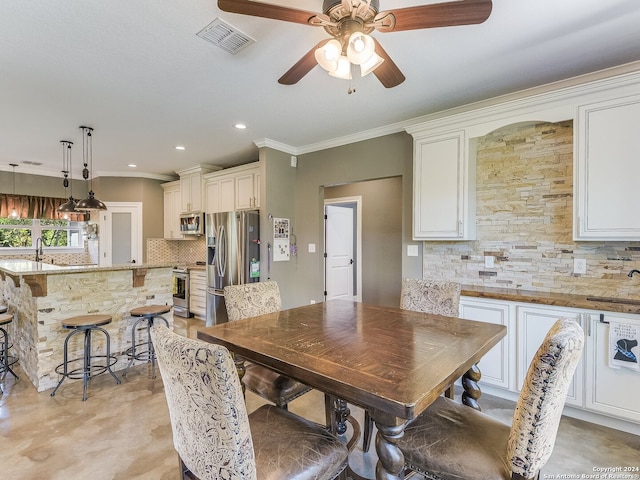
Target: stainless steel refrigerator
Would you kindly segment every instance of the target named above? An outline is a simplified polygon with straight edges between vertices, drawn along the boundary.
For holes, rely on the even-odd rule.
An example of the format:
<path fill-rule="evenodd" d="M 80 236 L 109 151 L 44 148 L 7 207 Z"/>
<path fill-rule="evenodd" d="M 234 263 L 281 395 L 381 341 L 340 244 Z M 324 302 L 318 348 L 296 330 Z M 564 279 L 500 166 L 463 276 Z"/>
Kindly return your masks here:
<path fill-rule="evenodd" d="M 260 272 L 259 268 L 260 262 L 259 217 L 259 211 L 233 211 L 235 212 L 208 213 L 205 221 L 207 241 L 207 276 L 206 327 L 228 321 L 223 290 L 225 286 L 249 283 L 259 281 Z"/>

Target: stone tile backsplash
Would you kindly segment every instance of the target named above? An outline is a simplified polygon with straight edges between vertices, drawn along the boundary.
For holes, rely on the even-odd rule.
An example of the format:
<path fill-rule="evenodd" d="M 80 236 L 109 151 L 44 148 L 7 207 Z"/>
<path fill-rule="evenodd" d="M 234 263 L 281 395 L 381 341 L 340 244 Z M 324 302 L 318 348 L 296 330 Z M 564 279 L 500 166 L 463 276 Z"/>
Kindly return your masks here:
<path fill-rule="evenodd" d="M 168 240 L 157 238 L 147 239 L 147 263 L 161 263 L 172 262 L 189 264 L 193 264 L 199 261 L 206 261 L 206 241 L 204 236 L 191 240 Z"/>
<path fill-rule="evenodd" d="M 628 270 L 640 267 L 640 242 L 573 242 L 572 237 L 573 207 L 573 121 L 556 123 L 519 124 L 499 129 L 477 140 L 476 191 L 477 239 L 473 241 L 440 242 L 423 242 L 424 278 L 448 279 L 471 285 L 602 296 L 640 298 L 640 280 L 627 277 Z M 587 273 L 581 275 L 573 273 L 573 258 L 587 259 Z M 485 268 L 484 255 L 495 257 L 494 268 Z"/>

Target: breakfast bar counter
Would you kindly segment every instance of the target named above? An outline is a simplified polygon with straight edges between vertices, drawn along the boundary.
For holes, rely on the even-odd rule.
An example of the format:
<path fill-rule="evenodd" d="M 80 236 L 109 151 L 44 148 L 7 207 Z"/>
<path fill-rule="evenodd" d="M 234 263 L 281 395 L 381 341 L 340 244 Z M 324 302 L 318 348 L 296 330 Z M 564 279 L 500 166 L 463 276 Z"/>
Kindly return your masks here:
<path fill-rule="evenodd" d="M 0 291 L 3 303 L 16 313 L 15 320 L 10 326 L 10 334 L 14 344 L 13 349 L 23 371 L 39 391 L 54 387 L 59 380 L 54 368 L 62 362 L 63 346 L 68 331 L 62 328 L 61 321 L 69 317 L 92 314 L 112 315 L 112 321 L 106 328 L 111 338 L 111 352 L 118 356 L 118 361 L 113 368 L 118 371 L 126 367 L 128 359 L 122 353 L 130 346 L 132 321 L 128 312 L 135 307 L 154 304 L 172 305 L 172 274 L 173 264 L 131 264 L 103 267 L 88 265 L 62 266 L 24 260 L 0 260 Z M 70 359 L 81 356 L 82 346 L 81 342 L 70 351 Z M 171 323 L 171 314 L 167 318 Z"/>

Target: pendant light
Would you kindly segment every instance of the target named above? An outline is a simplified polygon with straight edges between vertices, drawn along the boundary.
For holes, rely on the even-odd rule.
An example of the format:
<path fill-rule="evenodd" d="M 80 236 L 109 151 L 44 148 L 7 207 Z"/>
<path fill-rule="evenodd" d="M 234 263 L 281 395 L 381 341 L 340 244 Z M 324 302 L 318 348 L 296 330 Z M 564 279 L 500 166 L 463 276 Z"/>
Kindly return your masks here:
<path fill-rule="evenodd" d="M 21 219 L 18 211 L 15 206 L 16 201 L 15 184 L 15 168 L 19 165 L 11 163 L 10 166 L 14 167 L 13 168 L 13 208 L 8 217 L 9 218 L 13 220 Z"/>
<path fill-rule="evenodd" d="M 57 209 L 57 211 L 64 214 L 62 218 L 69 219 L 68 213 L 75 213 L 76 201 L 72 195 L 72 173 L 71 150 L 72 142 L 64 140 L 60 142 L 62 144 L 63 162 L 63 168 L 62 172 L 64 176 L 63 183 L 65 191 L 65 199 L 67 196 L 67 188 L 70 187 L 70 194 L 67 202 L 61 204 Z"/>
<path fill-rule="evenodd" d="M 95 197 L 92 188 L 92 134 L 93 128 L 84 126 L 80 126 L 83 133 L 83 162 L 84 166 L 83 171 L 83 178 L 88 181 L 89 189 L 88 197 L 82 200 L 77 203 L 75 209 L 80 211 L 103 210 L 107 210 L 106 205 Z"/>

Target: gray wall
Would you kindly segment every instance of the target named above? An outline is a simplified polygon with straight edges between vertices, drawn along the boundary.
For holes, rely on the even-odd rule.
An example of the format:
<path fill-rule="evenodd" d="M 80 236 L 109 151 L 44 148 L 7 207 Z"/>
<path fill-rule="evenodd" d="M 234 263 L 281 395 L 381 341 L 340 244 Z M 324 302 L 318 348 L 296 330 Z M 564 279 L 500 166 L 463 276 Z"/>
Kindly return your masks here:
<path fill-rule="evenodd" d="M 358 196 L 362 196 L 362 302 L 383 305 L 398 306 L 402 276 L 402 177 L 392 177 L 392 178 L 359 182 L 342 186 L 324 188 L 325 199 Z"/>
<path fill-rule="evenodd" d="M 64 198 L 65 196 L 62 174 L 58 177 L 54 177 L 41 175 L 25 174 L 20 173 L 20 167 L 16 167 L 15 184 L 15 191 L 16 195 L 28 195 L 45 197 Z M 0 171 L 0 192 L 9 194 L 13 193 L 13 172 Z M 73 194 L 74 198 L 85 198 L 88 191 L 85 180 L 78 180 L 74 179 L 72 186 Z M 69 189 L 66 194 L 69 195 Z"/>
<path fill-rule="evenodd" d="M 283 307 L 288 308 L 293 306 L 307 304 L 312 300 L 323 302 L 324 281 L 323 262 L 324 241 L 323 208 L 325 187 L 342 185 L 369 180 L 397 177 L 401 177 L 402 193 L 401 220 L 398 267 L 384 267 L 390 272 L 399 267 L 402 277 L 422 278 L 421 243 L 411 241 L 412 189 L 412 158 L 413 144 L 412 137 L 406 133 L 397 133 L 391 135 L 298 156 L 298 166 L 294 169 L 290 166 L 290 156 L 268 149 L 262 149 L 260 159 L 264 161 L 266 172 L 265 185 L 268 197 L 276 188 L 284 190 L 279 197 L 280 206 L 294 212 L 293 228 L 298 240 L 298 256 L 286 266 L 272 266 L 272 278 L 279 282 L 283 296 Z M 420 244 L 420 255 L 416 257 L 406 257 L 406 244 Z M 277 168 L 285 169 L 289 169 L 284 182 L 273 178 Z M 308 253 L 308 244 L 316 244 L 316 253 Z M 264 215 L 269 214 L 266 210 L 275 206 L 270 203 L 262 211 Z M 386 297 L 382 301 L 397 304 L 397 300 L 392 301 Z"/>
<path fill-rule="evenodd" d="M 93 188 L 97 198 L 105 202 L 142 202 L 143 212 L 143 259 L 147 260 L 147 238 L 162 238 L 164 234 L 163 227 L 164 216 L 163 211 L 164 200 L 162 187 L 160 186 L 163 181 L 144 178 L 110 177 L 99 177 L 93 181 Z"/>

